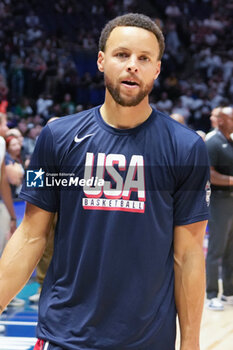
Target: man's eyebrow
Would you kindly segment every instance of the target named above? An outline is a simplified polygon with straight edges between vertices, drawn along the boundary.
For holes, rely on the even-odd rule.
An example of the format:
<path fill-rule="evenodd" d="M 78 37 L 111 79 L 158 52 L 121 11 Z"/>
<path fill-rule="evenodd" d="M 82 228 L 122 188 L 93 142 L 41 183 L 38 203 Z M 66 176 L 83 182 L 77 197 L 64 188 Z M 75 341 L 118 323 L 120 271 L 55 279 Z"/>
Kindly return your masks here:
<path fill-rule="evenodd" d="M 127 48 L 125 47 L 120 47 L 122 46 L 116 48 L 112 51 L 115 52 L 121 50 L 127 51 L 131 51 Z"/>
<path fill-rule="evenodd" d="M 152 51 L 148 51 L 145 50 L 140 52 L 142 54 L 148 55 L 152 55 L 154 53 Z"/>
<path fill-rule="evenodd" d="M 128 48 L 124 47 L 121 46 L 116 48 L 113 50 L 113 53 L 121 50 L 124 51 L 129 51 L 127 52 L 132 51 Z M 151 55 L 154 53 L 151 51 L 144 50 L 139 52 L 141 53 L 139 54 Z"/>

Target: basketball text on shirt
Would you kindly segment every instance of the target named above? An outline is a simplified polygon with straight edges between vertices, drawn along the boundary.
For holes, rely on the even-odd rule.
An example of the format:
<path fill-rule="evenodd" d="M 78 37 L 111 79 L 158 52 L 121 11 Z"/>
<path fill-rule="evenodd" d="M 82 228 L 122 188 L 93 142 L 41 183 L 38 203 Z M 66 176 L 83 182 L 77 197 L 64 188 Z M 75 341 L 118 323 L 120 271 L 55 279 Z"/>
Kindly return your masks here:
<path fill-rule="evenodd" d="M 84 209 L 114 210 L 136 212 L 144 213 L 145 209 L 145 187 L 144 164 L 144 160 L 142 155 L 132 155 L 132 156 L 128 165 L 125 155 L 121 154 L 112 154 L 98 153 L 97 158 L 96 167 L 94 167 L 95 155 L 88 152 L 86 155 L 84 178 L 86 180 L 90 179 L 93 176 L 94 168 L 96 168 L 96 172 L 95 177 L 99 179 L 104 179 L 104 184 L 101 186 L 97 185 L 92 187 L 88 185 L 87 181 L 83 189 L 85 196 L 82 200 L 82 204 Z M 132 192 L 136 192 L 138 200 L 132 200 Z M 106 180 L 105 175 L 107 175 L 112 181 Z"/>

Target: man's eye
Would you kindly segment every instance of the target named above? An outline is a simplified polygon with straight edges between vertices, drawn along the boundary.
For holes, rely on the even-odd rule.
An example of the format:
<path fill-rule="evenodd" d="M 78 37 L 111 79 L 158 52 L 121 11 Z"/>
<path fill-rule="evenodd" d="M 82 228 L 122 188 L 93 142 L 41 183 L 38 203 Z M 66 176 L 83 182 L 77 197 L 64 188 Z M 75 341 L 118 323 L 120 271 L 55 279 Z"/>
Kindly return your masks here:
<path fill-rule="evenodd" d="M 115 55 L 120 58 L 125 58 L 129 56 L 125 53 L 121 52 L 120 52 Z"/>
<path fill-rule="evenodd" d="M 140 56 L 140 60 L 145 61 L 149 61 L 149 58 L 146 56 Z"/>

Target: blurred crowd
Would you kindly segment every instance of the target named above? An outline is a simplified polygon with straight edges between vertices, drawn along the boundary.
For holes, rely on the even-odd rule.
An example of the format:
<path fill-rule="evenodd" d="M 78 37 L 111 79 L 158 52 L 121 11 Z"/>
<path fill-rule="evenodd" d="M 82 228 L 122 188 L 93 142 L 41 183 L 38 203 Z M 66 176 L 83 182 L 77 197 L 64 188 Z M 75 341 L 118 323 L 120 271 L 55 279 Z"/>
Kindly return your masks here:
<path fill-rule="evenodd" d="M 101 30 L 107 20 L 127 12 L 142 12 L 152 17 L 162 29 L 166 40 L 166 48 L 162 63 L 162 72 L 155 84 L 151 96 L 151 104 L 166 113 L 182 117 L 183 123 L 194 129 L 207 134 L 211 128 L 210 112 L 216 107 L 222 105 L 230 105 L 233 97 L 233 51 L 232 47 L 233 35 L 233 3 L 229 0 L 205 0 L 169 1 L 109 0 L 94 0 L 90 2 L 71 0 L 30 1 L 22 0 L 0 0 L 0 111 L 7 119 L 8 130 L 5 135 L 7 150 L 6 164 L 13 165 L 8 175 L 12 182 L 13 195 L 17 196 L 19 184 L 34 148 L 36 140 L 42 128 L 50 118 L 69 115 L 102 103 L 104 98 L 104 83 L 102 75 L 97 71 L 96 62 L 98 47 L 98 38 Z"/>
<path fill-rule="evenodd" d="M 130 12 L 139 12 L 150 16 L 160 27 L 165 35 L 166 47 L 162 63 L 162 71 L 155 83 L 150 98 L 151 105 L 166 113 L 179 122 L 197 131 L 204 140 L 216 135 L 222 118 L 222 109 L 218 107 L 232 105 L 233 93 L 233 31 L 233 2 L 229 0 L 176 0 L 172 1 L 146 0 L 93 0 L 89 2 L 82 0 L 29 0 L 0 0 L 0 142 L 5 155 L 4 170 L 8 183 L 1 182 L 0 213 L 2 230 L 0 234 L 0 255 L 5 243 L 6 233 L 10 230 L 12 235 L 16 226 L 16 217 L 11 200 L 15 201 L 19 194 L 23 178 L 39 135 L 44 125 L 52 119 L 72 114 L 100 104 L 104 101 L 105 88 L 102 74 L 98 71 L 96 63 L 98 48 L 98 40 L 101 30 L 107 21 L 119 15 Z M 223 310 L 222 304 L 214 298 L 215 303 L 209 307 L 216 310 Z M 11 301 L 12 306 L 21 306 L 25 302 L 15 298 Z M 30 301 L 38 303 L 38 292 Z M 2 190 L 10 184 L 9 194 Z M 40 280 L 38 276 L 39 284 L 43 283 L 44 271 Z M 52 254 L 49 245 L 49 256 L 48 263 Z M 4 209 L 3 200 L 7 206 L 8 211 Z"/>

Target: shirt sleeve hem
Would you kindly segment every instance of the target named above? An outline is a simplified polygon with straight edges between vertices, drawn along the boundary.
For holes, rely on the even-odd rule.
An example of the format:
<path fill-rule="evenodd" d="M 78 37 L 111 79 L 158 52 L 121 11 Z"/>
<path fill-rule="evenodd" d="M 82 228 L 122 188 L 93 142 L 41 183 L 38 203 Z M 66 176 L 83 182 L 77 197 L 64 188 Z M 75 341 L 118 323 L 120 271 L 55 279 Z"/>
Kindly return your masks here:
<path fill-rule="evenodd" d="M 19 198 L 24 200 L 44 210 L 51 212 L 55 212 L 58 210 L 53 207 L 51 207 L 45 203 L 34 198 L 27 194 L 21 192 L 19 196 Z"/>
<path fill-rule="evenodd" d="M 177 226 L 187 225 L 190 224 L 201 221 L 208 220 L 209 216 L 208 214 L 202 214 L 204 215 L 199 215 L 194 217 L 188 218 L 186 218 L 182 220 L 178 220 L 174 222 L 174 225 Z"/>

